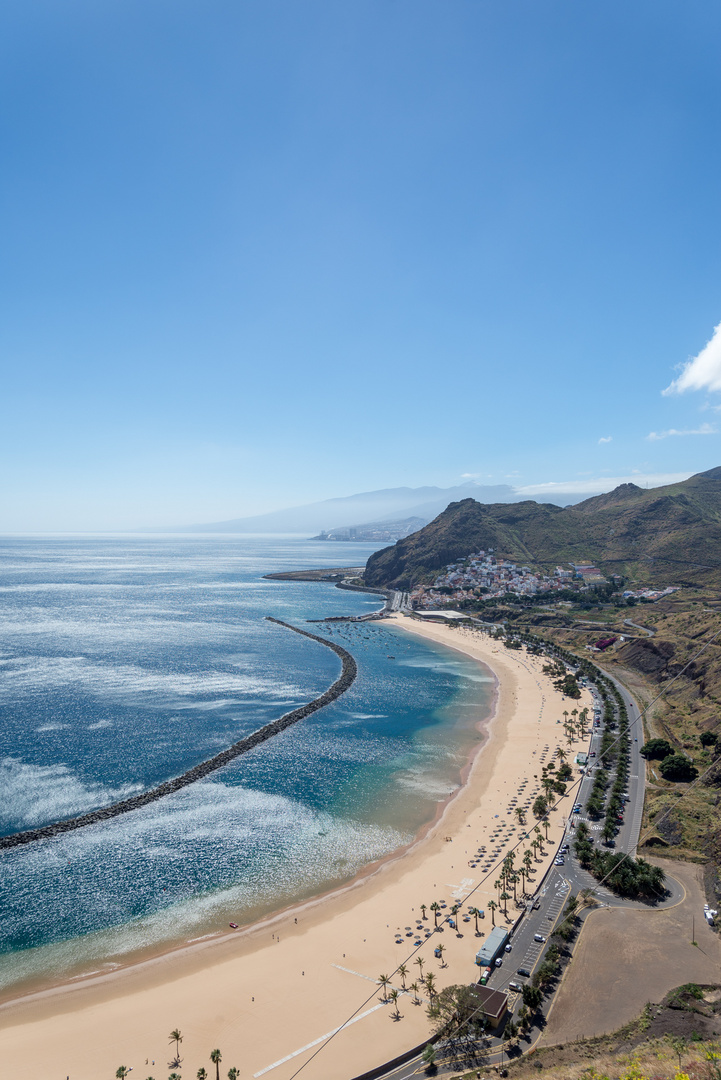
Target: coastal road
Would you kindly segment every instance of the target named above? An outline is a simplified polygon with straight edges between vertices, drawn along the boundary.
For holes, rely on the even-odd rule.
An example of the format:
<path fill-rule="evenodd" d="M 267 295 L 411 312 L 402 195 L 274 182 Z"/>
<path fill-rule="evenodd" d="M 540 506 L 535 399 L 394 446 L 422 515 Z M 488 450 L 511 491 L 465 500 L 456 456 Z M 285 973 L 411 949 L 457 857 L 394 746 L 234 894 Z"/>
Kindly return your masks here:
<path fill-rule="evenodd" d="M 511 930 L 511 951 L 503 954 L 501 966 L 493 970 L 488 983 L 489 988 L 509 992 L 509 1012 L 513 1015 L 521 1003 L 520 995 L 508 990 L 510 982 L 524 983 L 528 979 L 518 974 L 519 967 L 533 974 L 548 948 L 548 939 L 561 919 L 568 897 L 590 889 L 600 906 L 629 907 L 652 910 L 677 904 L 684 897 L 683 887 L 672 878 L 666 878 L 667 896 L 652 905 L 620 898 L 602 886 L 579 864 L 572 851 L 575 830 L 568 822 L 563 842 L 569 845 L 563 866 L 552 865 L 523 914 L 508 912 L 520 921 Z M 616 850 L 635 856 L 642 821 L 645 789 L 645 762 L 639 753 L 643 740 L 643 727 L 638 705 L 628 690 L 613 678 L 628 712 L 631 743 L 628 796 L 623 824 L 616 838 Z M 425 1074 L 425 1068 L 419 1056 L 411 1061 L 382 1075 L 393 1080 L 405 1080 Z M 593 782 L 592 771 L 582 776 L 577 798 L 584 806 Z M 502 1041 L 494 1038 L 484 1056 L 490 1064 L 500 1059 Z M 599 753 L 603 727 L 594 727 L 586 750 Z M 478 974 L 473 954 L 469 948 L 469 981 L 474 982 Z M 576 821 L 585 819 L 592 831 L 600 831 L 602 823 L 590 821 L 582 814 L 573 816 Z M 547 1014 L 554 1000 L 553 996 L 545 1000 L 543 1012 Z M 541 1036 L 532 1032 L 527 1051 Z M 540 935 L 546 940 L 537 943 L 535 936 Z M 591 764 L 598 760 L 589 758 Z"/>

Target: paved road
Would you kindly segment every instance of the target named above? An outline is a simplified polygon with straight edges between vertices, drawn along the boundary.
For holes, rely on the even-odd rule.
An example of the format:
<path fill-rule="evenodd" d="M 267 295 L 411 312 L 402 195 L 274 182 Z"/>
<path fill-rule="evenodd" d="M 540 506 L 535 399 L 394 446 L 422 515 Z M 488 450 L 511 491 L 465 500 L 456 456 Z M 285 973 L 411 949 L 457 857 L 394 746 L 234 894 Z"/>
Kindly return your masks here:
<path fill-rule="evenodd" d="M 520 1004 L 520 995 L 509 991 L 509 982 L 526 982 L 525 977 L 516 974 L 519 967 L 533 973 L 548 947 L 548 941 L 535 942 L 535 934 L 548 939 L 560 919 L 568 898 L 584 889 L 592 889 L 597 900 L 604 906 L 626 906 L 648 909 L 649 904 L 621 899 L 599 885 L 589 872 L 582 869 L 572 852 L 574 831 L 569 822 L 564 840 L 570 847 L 563 866 L 552 865 L 535 895 L 533 905 L 529 904 L 511 936 L 512 950 L 503 955 L 501 966 L 493 971 L 488 983 L 490 988 L 509 992 L 509 1012 L 514 1013 Z M 616 839 L 616 850 L 636 854 L 643 812 L 645 783 L 645 763 L 639 752 L 644 740 L 638 705 L 625 687 L 614 679 L 614 683 L 622 696 L 628 712 L 631 739 L 629 793 L 624 822 Z M 419 1057 L 404 1065 L 383 1075 L 391 1080 L 406 1080 L 425 1073 L 425 1067 Z M 671 877 L 666 879 L 668 895 L 653 906 L 653 910 L 677 904 L 683 897 L 683 887 Z M 495 1039 L 485 1053 L 487 1063 L 497 1063 L 501 1057 L 501 1042 Z M 592 773 L 583 775 L 578 801 L 584 804 L 593 781 Z M 589 740 L 588 751 L 599 752 L 602 728 L 594 728 Z M 475 981 L 478 972 L 469 949 L 469 981 Z M 530 1049 L 540 1038 L 541 1032 L 534 1028 L 524 1051 Z M 602 828 L 602 823 L 586 821 L 593 831 Z M 547 1014 L 553 998 L 545 1000 L 543 1011 Z M 582 814 L 574 816 L 576 820 L 585 820 Z M 452 1071 L 463 1071 L 458 1064 Z"/>
<path fill-rule="evenodd" d="M 624 625 L 630 626 L 642 631 L 646 633 L 650 638 L 656 635 L 656 631 L 638 624 L 629 619 L 624 619 Z"/>

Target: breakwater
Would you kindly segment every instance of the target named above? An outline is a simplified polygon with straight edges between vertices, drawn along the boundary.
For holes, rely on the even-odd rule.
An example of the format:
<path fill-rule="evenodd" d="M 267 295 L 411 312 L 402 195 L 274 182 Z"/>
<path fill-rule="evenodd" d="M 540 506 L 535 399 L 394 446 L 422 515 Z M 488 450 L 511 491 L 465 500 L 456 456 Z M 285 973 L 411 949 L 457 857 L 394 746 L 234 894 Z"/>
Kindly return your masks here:
<path fill-rule="evenodd" d="M 27 830 L 0 838 L 0 849 L 16 847 L 85 827 L 140 808 L 177 791 L 201 779 L 337 699 L 351 686 L 357 675 L 357 665 L 353 656 L 339 644 L 267 615 L 266 620 L 320 643 L 335 652 L 342 661 L 341 675 L 321 696 L 273 721 L 233 744 L 213 757 L 191 768 L 181 775 L 137 795 L 91 812 L 34 829 Z"/>

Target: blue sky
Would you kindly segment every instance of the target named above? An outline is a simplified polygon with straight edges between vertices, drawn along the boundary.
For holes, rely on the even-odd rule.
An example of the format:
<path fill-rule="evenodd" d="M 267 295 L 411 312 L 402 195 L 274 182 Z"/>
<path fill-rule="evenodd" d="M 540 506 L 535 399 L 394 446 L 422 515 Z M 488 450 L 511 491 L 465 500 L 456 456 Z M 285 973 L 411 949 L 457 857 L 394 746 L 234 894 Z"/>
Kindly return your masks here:
<path fill-rule="evenodd" d="M 1 530 L 112 528 L 217 520 L 380 487 L 457 484 L 464 475 L 536 491 L 551 483 L 598 490 L 612 478 L 685 475 L 721 464 L 721 290 L 721 64 L 721 6 L 695 0 L 610 3 L 540 0 L 231 0 L 6 0 L 0 11 L 0 176 L 3 397 Z"/>

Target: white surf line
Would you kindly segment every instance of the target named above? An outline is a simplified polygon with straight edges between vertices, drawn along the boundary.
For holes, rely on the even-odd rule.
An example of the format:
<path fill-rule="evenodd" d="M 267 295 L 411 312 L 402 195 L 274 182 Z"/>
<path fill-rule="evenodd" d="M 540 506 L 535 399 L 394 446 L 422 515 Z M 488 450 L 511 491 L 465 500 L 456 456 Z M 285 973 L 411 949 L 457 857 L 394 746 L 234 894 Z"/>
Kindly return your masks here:
<path fill-rule="evenodd" d="M 253 1075 L 255 1079 L 267 1073 L 330 1038 L 345 1028 L 378 1010 L 385 1007 L 386 1003 L 381 1003 L 369 1009 L 310 1043 L 268 1066 Z"/>

